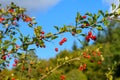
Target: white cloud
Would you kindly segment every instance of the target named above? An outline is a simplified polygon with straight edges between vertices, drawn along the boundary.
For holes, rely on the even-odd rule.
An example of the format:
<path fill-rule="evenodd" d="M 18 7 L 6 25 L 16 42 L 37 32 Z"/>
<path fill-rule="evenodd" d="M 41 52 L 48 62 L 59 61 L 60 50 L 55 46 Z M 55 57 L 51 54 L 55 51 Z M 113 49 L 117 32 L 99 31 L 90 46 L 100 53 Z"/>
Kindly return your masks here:
<path fill-rule="evenodd" d="M 27 8 L 27 10 L 28 10 L 32 11 L 30 10 L 37 11 L 41 11 L 46 10 L 54 6 L 60 2 L 62 0 L 0 0 L 0 3 L 4 5 L 9 4 L 12 2 L 14 2 L 18 5 L 22 7 Z"/>

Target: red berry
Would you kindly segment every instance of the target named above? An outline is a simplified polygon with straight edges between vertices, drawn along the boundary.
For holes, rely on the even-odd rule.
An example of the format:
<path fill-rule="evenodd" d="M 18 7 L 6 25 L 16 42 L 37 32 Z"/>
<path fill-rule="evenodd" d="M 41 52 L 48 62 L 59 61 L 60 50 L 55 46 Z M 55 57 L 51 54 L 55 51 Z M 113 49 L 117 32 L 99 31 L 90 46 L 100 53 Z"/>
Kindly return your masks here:
<path fill-rule="evenodd" d="M 92 35 L 92 31 L 89 31 L 88 34 L 88 36 L 91 36 Z"/>
<path fill-rule="evenodd" d="M 41 34 L 44 34 L 46 32 L 42 31 Z"/>
<path fill-rule="evenodd" d="M 80 65 L 79 70 L 83 71 L 83 65 Z"/>
<path fill-rule="evenodd" d="M 6 60 L 6 55 L 5 55 L 1 58 L 4 60 Z"/>
<path fill-rule="evenodd" d="M 17 45 L 16 44 L 16 49 L 19 49 L 21 47 Z"/>
<path fill-rule="evenodd" d="M 7 10 L 11 13 L 15 11 L 12 9 Z"/>
<path fill-rule="evenodd" d="M 64 42 L 59 42 L 59 45 L 62 45 L 63 43 Z"/>
<path fill-rule="evenodd" d="M 92 40 L 96 40 L 96 36 L 92 36 L 91 40 L 92 38 Z"/>
<path fill-rule="evenodd" d="M 85 19 L 87 17 L 85 15 L 81 17 Z"/>
<path fill-rule="evenodd" d="M 16 67 L 17 64 L 15 63 L 11 66 Z"/>
<path fill-rule="evenodd" d="M 83 69 L 85 70 L 87 65 L 85 64 L 83 64 Z"/>
<path fill-rule="evenodd" d="M 88 36 L 85 37 L 85 38 L 88 43 L 90 41 L 90 37 Z"/>
<path fill-rule="evenodd" d="M 55 48 L 55 51 L 58 52 L 58 48 Z"/>
<path fill-rule="evenodd" d="M 65 75 L 61 75 L 60 78 L 60 80 L 65 80 Z"/>
<path fill-rule="evenodd" d="M 92 57 L 89 55 L 87 55 L 87 58 L 90 59 Z"/>
<path fill-rule="evenodd" d="M 101 64 L 101 61 L 98 61 L 98 64 Z"/>
<path fill-rule="evenodd" d="M 67 40 L 67 38 L 63 38 L 63 42 L 66 42 Z"/>
<path fill-rule="evenodd" d="M 10 79 L 13 80 L 17 80 L 14 78 Z"/>
<path fill-rule="evenodd" d="M 90 26 L 88 22 L 86 25 L 86 26 Z"/>
<path fill-rule="evenodd" d="M 16 65 L 18 62 L 18 60 L 16 59 L 14 61 Z"/>
<path fill-rule="evenodd" d="M 101 52 L 98 52 L 98 56 L 102 55 L 101 54 Z"/>

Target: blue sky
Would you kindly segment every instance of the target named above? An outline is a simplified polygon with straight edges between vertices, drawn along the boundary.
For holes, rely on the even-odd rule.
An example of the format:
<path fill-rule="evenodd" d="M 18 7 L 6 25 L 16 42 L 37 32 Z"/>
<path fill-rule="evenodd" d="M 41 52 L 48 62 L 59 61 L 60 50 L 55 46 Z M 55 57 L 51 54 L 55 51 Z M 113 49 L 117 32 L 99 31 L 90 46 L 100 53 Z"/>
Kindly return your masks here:
<path fill-rule="evenodd" d="M 97 0 L 99 1 L 93 0 L 68 0 L 70 1 L 66 0 L 63 0 L 61 1 L 56 5 L 54 7 L 50 8 L 46 11 L 41 13 L 42 12 L 38 12 L 38 14 L 36 14 L 37 22 L 38 20 L 39 24 L 43 26 L 43 31 L 44 29 L 47 33 L 48 32 L 50 31 L 55 32 L 55 29 L 52 27 L 55 25 L 59 26 L 63 26 L 64 24 L 69 25 L 73 25 L 75 24 L 75 20 L 76 12 L 79 12 L 84 15 L 85 12 L 90 12 L 95 13 L 100 9 L 104 10 L 104 11 L 109 9 L 109 5 L 102 2 L 104 1 L 100 0 Z M 60 36 L 60 38 L 54 41 L 53 41 L 55 45 L 51 44 L 52 43 L 47 43 L 46 45 L 46 49 L 37 49 L 36 51 L 39 56 L 39 57 L 46 58 L 54 57 L 57 53 L 54 50 L 55 47 L 59 47 L 60 50 L 62 50 L 66 49 L 71 50 L 72 44 L 73 46 L 73 41 L 76 40 L 74 37 L 71 37 L 71 34 L 67 34 Z M 63 46 L 59 46 L 58 44 L 60 40 L 63 36 L 67 38 L 68 40 Z M 78 46 L 81 46 L 79 42 L 77 41 Z"/>
<path fill-rule="evenodd" d="M 38 23 L 38 25 L 39 25 L 43 26 L 43 30 L 47 33 L 47 32 L 51 32 L 55 33 L 57 31 L 52 27 L 56 25 L 59 26 L 63 26 L 64 24 L 69 25 L 74 25 L 75 23 L 75 21 L 76 13 L 79 12 L 83 15 L 86 13 L 84 12 L 90 12 L 95 13 L 99 10 L 104 10 L 102 11 L 108 10 L 110 9 L 110 5 L 112 1 L 113 0 L 19 0 L 21 1 L 15 0 L 0 0 L 1 3 L 4 3 L 4 5 L 11 1 L 16 1 L 14 2 L 21 6 L 26 8 L 28 10 L 27 14 L 31 16 L 35 16 Z M 39 57 L 40 58 L 49 59 L 47 58 L 55 57 L 56 53 L 57 54 L 54 50 L 55 47 L 58 47 L 59 49 L 59 51 L 66 49 L 71 50 L 72 44 L 73 46 L 73 41 L 76 40 L 74 37 L 71 37 L 71 34 L 62 34 L 64 35 L 60 35 L 60 38 L 56 40 L 52 41 L 52 43 L 46 43 L 46 48 L 36 48 L 36 53 Z M 64 37 L 65 37 L 69 40 L 62 46 L 60 46 L 58 45 L 59 41 Z M 31 30 L 22 29 L 25 33 L 27 30 L 27 33 L 32 33 Z M 80 42 L 77 42 L 78 46 L 82 46 L 78 43 Z M 32 46 L 30 47 L 34 47 L 36 46 Z M 26 25 L 21 25 L 24 26 Z"/>

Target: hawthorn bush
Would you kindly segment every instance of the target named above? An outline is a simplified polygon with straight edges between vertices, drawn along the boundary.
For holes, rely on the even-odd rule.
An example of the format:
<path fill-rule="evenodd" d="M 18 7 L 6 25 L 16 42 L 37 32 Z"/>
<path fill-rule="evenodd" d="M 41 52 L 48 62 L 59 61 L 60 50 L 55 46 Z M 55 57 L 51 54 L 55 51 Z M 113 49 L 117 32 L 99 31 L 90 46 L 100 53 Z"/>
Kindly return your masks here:
<path fill-rule="evenodd" d="M 61 68 L 64 66 L 74 64 L 78 64 L 80 65 L 73 68 L 77 68 L 81 71 L 83 71 L 87 70 L 87 66 L 89 66 L 90 65 L 85 63 L 88 61 L 93 62 L 97 62 L 95 63 L 100 64 L 104 61 L 104 58 L 102 54 L 102 46 L 99 46 L 92 49 L 88 48 L 86 48 L 82 51 L 79 51 L 73 55 L 70 54 L 66 56 L 62 55 L 62 57 L 57 57 L 56 62 L 55 60 L 56 66 L 52 66 L 52 63 L 49 64 L 51 65 L 46 65 L 45 61 L 43 60 L 41 63 L 38 59 L 37 56 L 34 55 L 34 49 L 28 47 L 34 44 L 37 46 L 35 47 L 44 48 L 46 47 L 45 43 L 58 38 L 59 36 L 59 34 L 65 33 L 69 33 L 82 43 L 79 37 L 80 36 L 86 37 L 85 38 L 85 43 L 82 45 L 84 46 L 88 44 L 90 40 L 94 40 L 95 41 L 97 40 L 97 36 L 95 34 L 95 30 L 101 31 L 104 30 L 104 26 L 108 26 L 109 25 L 111 21 L 118 21 L 119 23 L 120 8 L 120 4 L 118 7 L 114 4 L 112 4 L 112 8 L 113 12 L 111 13 L 107 12 L 109 11 L 104 12 L 101 10 L 97 11 L 99 12 L 95 14 L 93 14 L 89 12 L 85 13 L 85 15 L 81 15 L 78 11 L 75 20 L 76 25 L 74 26 L 68 25 L 61 26 L 63 27 L 54 26 L 57 31 L 56 33 L 48 32 L 50 33 L 44 33 L 46 32 L 42 30 L 42 26 L 37 25 L 37 22 L 36 22 L 34 17 L 31 17 L 26 14 L 25 13 L 26 9 L 20 7 L 15 4 L 16 3 L 10 2 L 12 3 L 5 8 L 1 8 L 0 11 L 0 27 L 1 25 L 0 32 L 0 70 L 4 70 L 4 69 L 11 64 L 9 64 L 12 58 L 13 60 L 14 58 L 14 63 L 11 65 L 14 67 L 18 67 L 20 72 L 19 76 L 14 77 L 13 74 L 9 76 L 4 76 L 4 78 L 12 80 L 25 80 L 27 79 L 32 80 L 36 80 L 33 75 L 32 72 L 32 71 L 36 71 L 36 69 L 40 71 L 39 76 L 38 74 L 37 80 L 42 80 L 48 77 L 49 77 L 50 74 L 55 72 L 56 70 Z M 24 36 L 22 32 L 19 28 L 20 28 L 19 24 L 20 22 L 25 22 L 29 26 L 25 28 L 27 29 L 28 27 L 31 28 L 34 32 L 34 36 L 31 37 L 30 35 L 26 36 Z M 63 45 L 66 41 L 67 43 L 67 38 L 65 37 L 60 40 L 59 45 Z M 59 74 L 60 78 L 58 79 L 63 80 L 67 79 L 68 78 L 64 74 Z M 83 29 L 87 30 L 88 32 L 88 34 L 84 34 Z M 58 52 L 60 50 L 56 47 L 55 47 L 54 51 Z M 23 73 L 26 74 L 27 74 L 27 78 L 24 77 Z M 110 80 L 112 80 L 112 76 L 110 77 L 106 77 Z M 39 66 L 41 65 L 42 67 L 37 68 L 39 64 Z M 112 74 L 108 74 L 108 76 L 110 75 Z M 20 43 L 19 45 L 17 44 Z M 44 67 L 42 66 L 45 65 Z"/>

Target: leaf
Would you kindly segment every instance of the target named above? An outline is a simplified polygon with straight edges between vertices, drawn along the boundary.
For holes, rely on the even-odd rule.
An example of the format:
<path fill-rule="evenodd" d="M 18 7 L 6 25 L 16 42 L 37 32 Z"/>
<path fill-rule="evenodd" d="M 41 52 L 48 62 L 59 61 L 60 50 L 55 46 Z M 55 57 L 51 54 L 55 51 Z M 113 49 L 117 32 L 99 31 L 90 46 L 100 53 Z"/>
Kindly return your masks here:
<path fill-rule="evenodd" d="M 92 13 L 87 12 L 85 15 L 87 15 L 91 17 L 92 17 Z"/>
<path fill-rule="evenodd" d="M 116 7 L 116 6 L 113 2 L 112 4 L 112 9 L 113 11 Z"/>
<path fill-rule="evenodd" d="M 23 44 L 23 49 L 26 50 L 27 50 L 28 46 L 27 44 Z"/>
<path fill-rule="evenodd" d="M 59 37 L 57 36 L 52 36 L 51 39 L 53 40 Z"/>
<path fill-rule="evenodd" d="M 103 28 L 100 24 L 97 28 L 97 30 L 103 30 Z"/>
<path fill-rule="evenodd" d="M 93 20 L 90 18 L 88 18 L 89 23 L 92 24 Z"/>
<path fill-rule="evenodd" d="M 106 19 L 104 22 L 105 27 L 106 26 L 110 25 L 109 24 L 109 23 Z"/>
<path fill-rule="evenodd" d="M 118 9 L 117 12 L 120 16 L 120 9 Z"/>
<path fill-rule="evenodd" d="M 80 30 L 76 30 L 77 35 L 78 34 L 82 32 L 81 28 Z"/>
<path fill-rule="evenodd" d="M 15 38 L 14 37 L 13 42 L 16 42 L 17 40 L 17 38 Z"/>
<path fill-rule="evenodd" d="M 86 34 L 85 34 L 81 34 L 79 35 L 86 36 Z"/>
<path fill-rule="evenodd" d="M 54 26 L 54 27 L 58 32 L 59 30 L 58 26 Z"/>
<path fill-rule="evenodd" d="M 98 15 L 102 14 L 100 15 L 104 16 L 104 12 L 101 10 L 99 10 L 98 13 Z"/>

